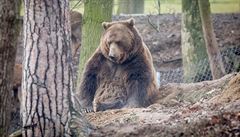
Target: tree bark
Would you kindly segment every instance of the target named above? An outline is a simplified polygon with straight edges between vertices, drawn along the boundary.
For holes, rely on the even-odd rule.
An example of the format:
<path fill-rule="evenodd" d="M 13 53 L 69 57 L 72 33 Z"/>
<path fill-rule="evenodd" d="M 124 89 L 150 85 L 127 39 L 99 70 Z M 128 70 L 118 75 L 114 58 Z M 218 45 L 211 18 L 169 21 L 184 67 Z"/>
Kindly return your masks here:
<path fill-rule="evenodd" d="M 213 78 L 213 79 L 217 79 L 220 78 L 225 75 L 225 71 L 221 56 L 220 51 L 217 44 L 216 37 L 214 32 L 212 23 L 211 19 L 211 15 L 210 6 L 209 0 L 198 0 L 199 4 L 200 13 L 202 22 L 202 28 L 204 33 L 204 37 L 207 49 L 208 56 L 209 58 L 210 66 Z"/>
<path fill-rule="evenodd" d="M 80 59 L 79 68 L 78 81 L 80 81 L 81 75 L 82 72 L 86 62 L 93 53 L 98 46 L 100 42 L 101 32 L 102 34 L 103 28 L 101 24 L 101 23 L 105 21 L 111 21 L 112 13 L 113 0 L 86 0 L 84 4 L 84 8 L 83 25 L 82 40 L 82 44 L 80 52 Z"/>
<path fill-rule="evenodd" d="M 68 0 L 25 0 L 24 32 L 24 51 L 23 72 L 22 95 L 21 107 L 23 126 L 23 136 L 28 137 L 58 137 L 62 136 L 66 137 L 71 135 L 69 126 L 69 122 L 71 118 L 70 109 L 72 106 L 72 70 L 71 65 L 72 59 L 70 47 L 70 28 L 69 5 Z"/>
<path fill-rule="evenodd" d="M 17 38 L 19 34 L 19 29 L 18 31 L 19 26 L 18 19 L 17 19 L 19 15 L 19 9 L 20 1 L 16 0 L 0 0 L 0 136 L 3 137 L 8 136 L 9 125 L 10 121 L 11 101 L 10 96 L 11 98 L 12 86 L 13 76 L 15 60 L 16 52 L 16 48 Z"/>
<path fill-rule="evenodd" d="M 182 44 L 181 42 L 182 48 L 183 65 L 184 73 L 184 78 L 185 82 L 195 82 L 199 81 L 200 76 L 205 74 L 207 69 L 208 70 L 209 70 L 209 66 L 206 48 L 204 40 L 201 22 L 200 13 L 198 5 L 198 1 L 186 0 L 182 0 L 182 27 L 181 34 Z"/>

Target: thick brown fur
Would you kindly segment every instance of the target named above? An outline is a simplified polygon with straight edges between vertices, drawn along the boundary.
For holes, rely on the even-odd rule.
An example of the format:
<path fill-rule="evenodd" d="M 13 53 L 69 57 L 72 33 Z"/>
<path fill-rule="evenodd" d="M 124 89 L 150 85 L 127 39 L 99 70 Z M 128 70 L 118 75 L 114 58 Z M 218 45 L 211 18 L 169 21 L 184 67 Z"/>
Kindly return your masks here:
<path fill-rule="evenodd" d="M 95 111 L 103 111 L 109 109 L 121 108 L 144 107 L 150 105 L 152 96 L 154 96 L 157 90 L 156 76 L 155 71 L 153 65 L 152 57 L 149 50 L 143 41 L 139 33 L 135 27 L 133 18 L 128 20 L 104 23 L 103 22 L 103 26 L 105 30 L 101 38 L 100 45 L 92 56 L 88 61 L 85 67 L 79 89 L 80 102 L 83 108 L 92 109 Z"/>

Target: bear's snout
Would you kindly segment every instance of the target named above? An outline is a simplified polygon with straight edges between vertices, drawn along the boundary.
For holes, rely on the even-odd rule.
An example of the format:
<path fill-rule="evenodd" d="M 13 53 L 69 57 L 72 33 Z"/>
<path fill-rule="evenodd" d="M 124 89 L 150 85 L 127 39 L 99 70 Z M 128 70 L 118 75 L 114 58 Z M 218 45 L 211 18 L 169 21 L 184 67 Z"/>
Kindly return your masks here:
<path fill-rule="evenodd" d="M 113 43 L 110 45 L 109 54 L 108 55 L 111 60 L 115 62 L 118 62 L 120 59 L 121 51 L 120 50 L 117 46 L 117 44 Z"/>
<path fill-rule="evenodd" d="M 118 60 L 117 59 L 117 56 L 114 54 L 109 53 L 109 58 L 114 61 Z"/>

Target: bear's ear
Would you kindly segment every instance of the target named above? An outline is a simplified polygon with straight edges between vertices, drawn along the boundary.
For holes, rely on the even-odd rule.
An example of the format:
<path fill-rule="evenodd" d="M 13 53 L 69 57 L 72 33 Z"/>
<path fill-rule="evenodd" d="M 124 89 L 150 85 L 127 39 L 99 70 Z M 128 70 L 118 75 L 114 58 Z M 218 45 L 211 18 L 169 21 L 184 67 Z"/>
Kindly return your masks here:
<path fill-rule="evenodd" d="M 109 28 L 111 25 L 111 23 L 109 22 L 103 22 L 102 25 L 105 30 Z"/>
<path fill-rule="evenodd" d="M 127 20 L 127 22 L 130 26 L 134 26 L 135 24 L 135 19 L 133 18 L 131 18 Z"/>

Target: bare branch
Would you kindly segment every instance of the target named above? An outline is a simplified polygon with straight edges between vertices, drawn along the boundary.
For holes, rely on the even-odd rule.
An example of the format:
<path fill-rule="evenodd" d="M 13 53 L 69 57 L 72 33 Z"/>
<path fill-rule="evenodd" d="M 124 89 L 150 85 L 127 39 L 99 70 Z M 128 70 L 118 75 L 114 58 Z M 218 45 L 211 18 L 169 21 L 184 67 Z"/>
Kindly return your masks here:
<path fill-rule="evenodd" d="M 148 22 L 158 33 L 159 31 L 156 25 L 153 24 L 150 18 L 151 16 L 152 15 L 147 15 L 148 17 Z"/>

